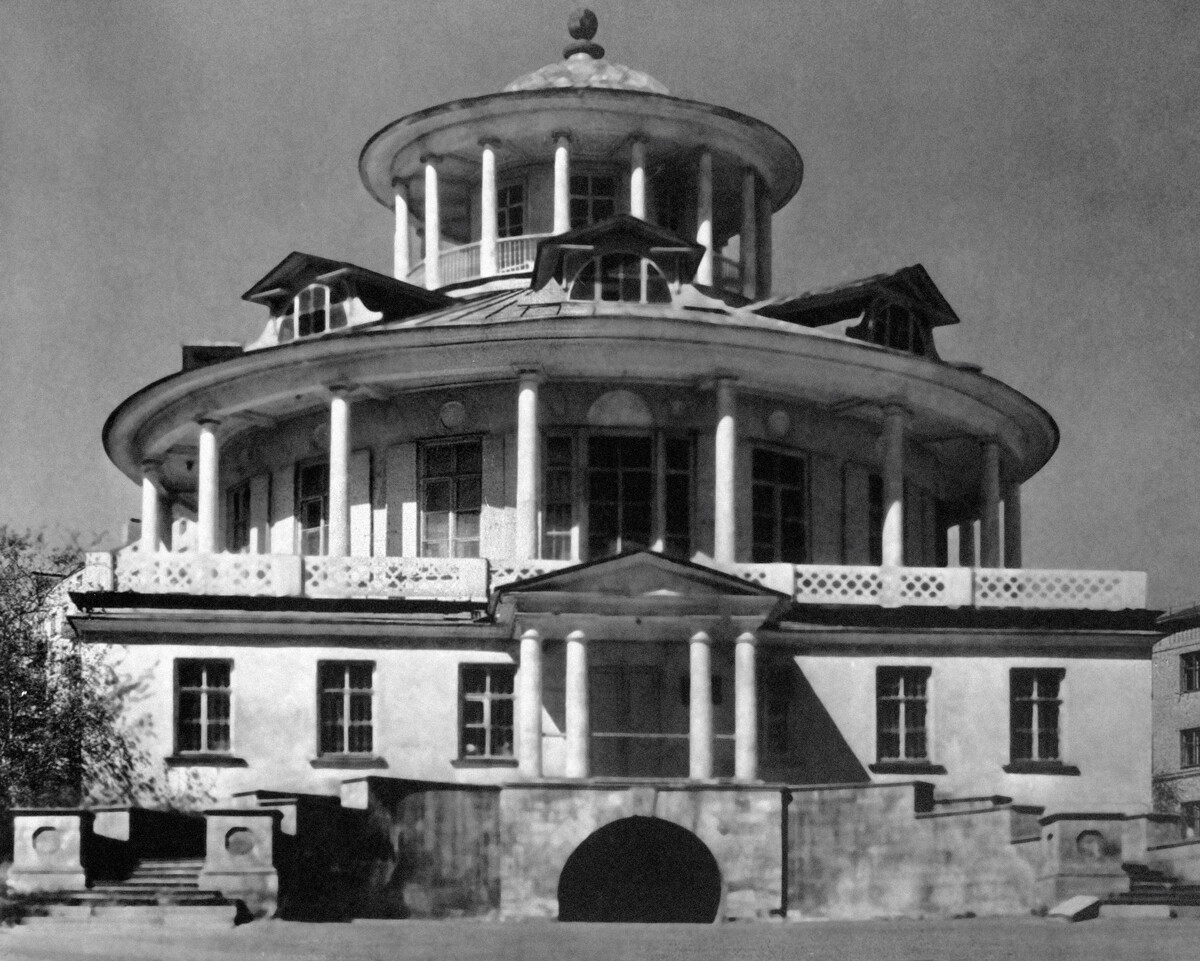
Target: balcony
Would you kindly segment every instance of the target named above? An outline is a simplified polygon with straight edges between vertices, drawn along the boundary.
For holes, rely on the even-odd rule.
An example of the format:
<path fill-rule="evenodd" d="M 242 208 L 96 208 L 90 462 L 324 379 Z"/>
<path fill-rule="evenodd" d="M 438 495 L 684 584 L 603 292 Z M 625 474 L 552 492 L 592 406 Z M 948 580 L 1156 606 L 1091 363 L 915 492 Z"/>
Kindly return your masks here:
<path fill-rule="evenodd" d="M 494 277 L 533 272 L 538 243 L 553 234 L 531 234 L 498 239 L 496 243 L 496 269 Z M 444 286 L 477 280 L 483 277 L 481 262 L 480 241 L 440 251 L 438 259 L 440 285 Z M 724 292 L 738 294 L 742 293 L 742 267 L 737 261 L 714 254 L 714 285 Z M 405 279 L 410 285 L 425 286 L 425 265 L 422 261 L 411 269 Z"/>
<path fill-rule="evenodd" d="M 148 554 L 130 552 L 89 554 L 74 590 L 188 595 L 434 600 L 483 602 L 498 587 L 574 565 L 573 561 L 426 558 L 164 553 Z M 1145 609 L 1146 575 L 1140 572 L 939 567 L 935 568 L 834 565 L 737 564 L 732 572 L 748 581 L 787 594 L 798 603 L 887 607 L 916 606 L 987 609 L 1104 610 Z"/>

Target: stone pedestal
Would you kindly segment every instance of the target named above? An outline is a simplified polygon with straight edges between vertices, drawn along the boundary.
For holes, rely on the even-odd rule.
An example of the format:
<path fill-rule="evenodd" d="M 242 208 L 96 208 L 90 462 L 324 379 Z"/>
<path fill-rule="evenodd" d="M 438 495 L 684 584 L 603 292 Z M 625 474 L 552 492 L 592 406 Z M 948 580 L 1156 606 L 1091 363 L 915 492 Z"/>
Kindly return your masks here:
<path fill-rule="evenodd" d="M 48 809 L 18 809 L 13 812 L 14 826 L 14 859 L 6 881 L 10 890 L 22 894 L 82 889 L 86 884 L 83 857 L 85 838 L 91 832 L 92 812 L 73 809 Z"/>
<path fill-rule="evenodd" d="M 200 887 L 218 889 L 226 898 L 242 901 L 251 913 L 258 916 L 269 916 L 275 913 L 278 902 L 278 874 L 273 859 L 283 816 L 279 810 L 243 808 L 205 810 L 206 828 L 206 860 L 199 877 Z"/>

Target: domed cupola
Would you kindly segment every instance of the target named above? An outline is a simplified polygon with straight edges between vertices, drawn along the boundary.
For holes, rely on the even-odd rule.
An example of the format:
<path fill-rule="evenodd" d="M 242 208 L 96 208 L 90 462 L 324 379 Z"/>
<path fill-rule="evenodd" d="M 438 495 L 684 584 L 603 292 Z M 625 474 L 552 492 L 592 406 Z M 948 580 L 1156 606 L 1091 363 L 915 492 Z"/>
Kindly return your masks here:
<path fill-rule="evenodd" d="M 595 14 L 586 8 L 572 14 L 569 23 L 569 32 L 574 41 L 564 48 L 562 62 L 549 64 L 517 79 L 505 86 L 505 92 L 558 88 L 607 88 L 665 94 L 670 93 L 665 85 L 644 72 L 605 60 L 605 49 L 593 41 L 598 24 Z"/>
<path fill-rule="evenodd" d="M 695 278 L 696 286 L 738 304 L 770 294 L 771 218 L 799 189 L 804 165 L 789 139 L 763 122 L 725 108 L 671 96 L 664 85 L 644 72 L 610 62 L 594 39 L 598 22 L 590 10 L 573 13 L 564 58 L 515 80 L 498 93 L 445 103 L 401 118 L 375 134 L 362 149 L 359 167 L 364 186 L 381 204 L 395 210 L 394 277 L 457 297 L 529 285 L 540 241 L 626 213 L 701 246 L 703 253 Z"/>

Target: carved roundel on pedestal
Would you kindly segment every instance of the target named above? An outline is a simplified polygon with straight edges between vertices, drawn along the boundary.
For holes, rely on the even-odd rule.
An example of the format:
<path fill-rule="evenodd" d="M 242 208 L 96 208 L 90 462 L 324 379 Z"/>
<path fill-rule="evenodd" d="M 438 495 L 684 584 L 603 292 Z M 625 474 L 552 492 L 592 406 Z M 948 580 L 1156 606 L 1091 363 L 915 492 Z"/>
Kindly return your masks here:
<path fill-rule="evenodd" d="M 466 410 L 464 404 L 458 401 L 449 401 L 441 406 L 439 413 L 439 420 L 446 429 L 455 429 L 460 427 L 466 422 Z"/>
<path fill-rule="evenodd" d="M 225 847 L 228 853 L 235 857 L 243 857 L 249 855 L 255 848 L 255 839 L 252 832 L 248 828 L 236 827 L 228 831 L 225 837 Z"/>
<path fill-rule="evenodd" d="M 768 415 L 766 424 L 769 435 L 777 439 L 784 437 L 788 432 L 791 425 L 790 418 L 787 412 L 783 410 L 775 410 Z"/>
<path fill-rule="evenodd" d="M 55 827 L 41 827 L 34 832 L 32 838 L 32 844 L 34 851 L 40 855 L 51 855 L 59 851 L 62 845 L 62 839 L 61 832 Z"/>

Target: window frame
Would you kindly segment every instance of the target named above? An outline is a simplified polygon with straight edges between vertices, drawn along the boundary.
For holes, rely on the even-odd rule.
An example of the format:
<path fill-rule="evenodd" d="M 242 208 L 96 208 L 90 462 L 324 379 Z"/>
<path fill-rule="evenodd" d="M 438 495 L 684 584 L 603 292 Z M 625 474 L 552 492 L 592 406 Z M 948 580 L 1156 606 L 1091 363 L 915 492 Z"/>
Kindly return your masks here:
<path fill-rule="evenodd" d="M 569 300 L 582 303 L 628 303 L 670 305 L 672 301 L 672 285 L 666 273 L 656 261 L 637 251 L 619 249 L 595 252 L 571 265 L 575 267 L 564 285 Z M 621 296 L 625 290 L 625 284 L 632 281 L 622 274 L 617 279 L 617 297 L 605 297 L 606 263 L 611 270 L 613 263 L 623 260 L 636 261 L 638 269 L 638 296 L 634 298 Z M 591 284 L 591 296 L 579 296 L 578 286 L 586 282 Z M 650 297 L 652 282 L 656 291 L 665 292 L 665 298 L 660 296 Z M 588 282 L 582 279 L 584 273 L 591 268 L 593 274 Z"/>
<path fill-rule="evenodd" d="M 619 209 L 620 178 L 614 173 L 600 170 L 572 170 L 568 177 L 568 209 L 569 229 L 574 230 L 589 226 L 615 216 Z M 598 194 L 592 187 L 598 179 L 606 179 L 612 183 L 611 195 Z M 596 218 L 595 210 L 598 200 L 611 201 L 612 211 L 605 217 Z M 575 201 L 580 201 L 586 205 L 586 215 L 582 220 L 574 215 Z M 577 181 L 587 179 L 587 191 L 582 193 L 576 190 Z"/>
<path fill-rule="evenodd" d="M 362 659 L 321 659 L 317 661 L 316 682 L 316 753 L 314 766 L 356 766 L 354 762 L 368 762 L 367 766 L 377 766 L 377 733 L 378 713 L 376 709 L 377 693 L 377 661 Z M 358 751 L 350 750 L 352 720 L 351 699 L 356 693 L 362 697 L 363 689 L 349 687 L 348 670 L 367 666 L 370 672 L 371 687 L 366 692 L 370 709 L 369 726 L 371 745 L 369 750 Z M 342 703 L 341 740 L 343 751 L 324 751 L 324 745 L 324 695 L 333 691 L 327 691 L 324 681 L 325 670 L 340 668 L 342 675 Z"/>
<path fill-rule="evenodd" d="M 1192 839 L 1200 837 L 1200 800 L 1188 800 L 1180 802 L 1180 809 L 1181 833 L 1185 839 Z"/>
<path fill-rule="evenodd" d="M 235 661 L 231 658 L 176 657 L 173 666 L 173 757 L 177 759 L 233 758 L 234 730 L 233 668 Z M 196 749 L 186 749 L 181 746 L 180 730 L 183 717 L 181 709 L 181 669 L 186 665 L 200 665 L 203 672 L 203 681 L 200 687 L 186 689 L 199 693 L 200 716 L 199 720 L 201 747 Z M 227 700 L 227 747 L 214 749 L 209 740 L 209 715 L 211 694 L 223 691 Z M 222 665 L 228 669 L 228 686 L 222 689 L 208 684 L 209 668 L 214 665 Z"/>
<path fill-rule="evenodd" d="M 506 178 L 498 182 L 496 192 L 496 236 L 498 240 L 509 239 L 526 235 L 529 191 L 525 178 Z M 512 231 L 511 224 L 506 222 L 507 214 L 516 207 L 520 209 L 520 222 L 518 231 Z M 505 203 L 505 193 L 516 189 L 521 193 L 520 204 Z"/>
<path fill-rule="evenodd" d="M 1065 763 L 1066 749 L 1065 703 L 1064 690 L 1066 669 L 1062 667 L 1011 667 L 1009 671 L 1008 707 L 1009 713 L 1009 761 L 1002 769 L 1008 773 L 1079 775 L 1078 767 Z M 1045 730 L 1042 723 L 1042 705 L 1055 704 L 1054 734 L 1057 748 L 1055 757 L 1022 757 L 1018 755 L 1016 740 L 1016 710 L 1018 702 L 1014 692 L 1016 678 L 1024 673 L 1032 676 L 1031 697 L 1020 699 L 1020 703 L 1030 702 L 1032 710 L 1028 735 L 1030 739 L 1030 753 L 1040 755 L 1041 743 Z M 1051 677 L 1055 678 L 1057 686 L 1056 695 L 1052 697 L 1043 696 L 1041 686 L 1043 680 Z"/>
<path fill-rule="evenodd" d="M 802 564 L 811 563 L 812 555 L 813 525 L 812 502 L 812 471 L 811 458 L 808 452 L 782 446 L 755 442 L 750 447 L 751 521 L 751 558 L 753 563 L 783 563 Z M 755 458 L 759 452 L 799 462 L 802 473 L 800 491 L 803 538 L 801 557 L 783 557 L 783 519 L 781 507 L 783 490 L 796 488 L 796 484 L 783 484 L 775 480 L 761 481 L 755 477 Z M 771 490 L 772 510 L 771 557 L 767 558 L 756 553 L 759 543 L 755 538 L 755 520 L 762 513 L 756 510 L 757 504 L 756 499 L 759 488 L 769 486 Z"/>
<path fill-rule="evenodd" d="M 1200 651 L 1189 651 L 1179 654 L 1180 672 L 1180 694 L 1200 692 Z"/>
<path fill-rule="evenodd" d="M 294 509 L 296 533 L 295 541 L 297 553 L 302 556 L 327 556 L 329 544 L 330 502 L 330 488 L 329 463 L 327 458 L 321 457 L 296 462 L 294 474 Z M 306 470 L 318 467 L 325 467 L 325 479 L 324 492 L 318 498 L 302 496 L 302 473 Z M 304 528 L 302 517 L 304 504 L 319 499 L 321 506 L 321 524 L 315 528 Z M 306 551 L 304 541 L 306 532 L 317 531 L 318 552 Z"/>
<path fill-rule="evenodd" d="M 1180 729 L 1180 770 L 1193 770 L 1200 767 L 1200 727 Z"/>
<path fill-rule="evenodd" d="M 225 548 L 227 552 L 241 554 L 250 553 L 250 536 L 252 528 L 251 515 L 251 482 L 248 478 L 227 488 L 225 499 Z"/>
<path fill-rule="evenodd" d="M 944 773 L 945 769 L 932 762 L 933 729 L 932 718 L 932 665 L 897 665 L 877 665 L 875 673 L 875 762 L 869 769 L 878 773 L 906 772 L 917 769 L 931 773 Z M 897 724 L 898 749 L 896 756 L 885 755 L 883 748 L 883 721 L 881 706 L 884 701 L 883 686 L 886 678 L 894 675 L 901 679 L 900 694 L 886 699 L 898 703 Z M 910 705 L 922 704 L 921 735 L 925 748 L 920 755 L 911 753 L 907 744 Z M 919 695 L 908 692 L 909 684 L 919 679 L 922 683 L 923 692 Z"/>
<path fill-rule="evenodd" d="M 455 765 L 501 766 L 517 764 L 517 696 L 515 680 L 518 665 L 502 662 L 460 662 L 458 667 L 457 755 Z M 512 752 L 506 754 L 490 753 L 495 730 L 503 730 L 505 726 L 492 723 L 493 704 L 498 701 L 508 701 L 511 705 L 511 722 L 508 726 Z M 470 725 L 471 729 L 480 729 L 484 731 L 485 753 L 472 755 L 466 751 L 466 733 L 468 729 L 466 718 L 466 705 L 468 701 L 477 701 L 483 705 L 483 722 Z M 468 694 L 466 687 L 466 674 L 470 671 L 485 671 L 485 692 Z M 508 675 L 509 690 L 506 694 L 492 691 L 493 680 L 498 673 Z"/>
<path fill-rule="evenodd" d="M 418 557 L 477 558 L 482 556 L 483 458 L 483 435 L 464 435 L 443 438 L 432 438 L 418 442 L 416 451 L 417 477 L 416 489 L 418 522 L 417 536 Z M 456 554 L 456 546 L 460 540 L 458 532 L 459 516 L 473 512 L 458 509 L 458 483 L 460 478 L 472 475 L 458 471 L 458 456 L 455 452 L 455 471 L 450 474 L 438 474 L 426 476 L 426 458 L 429 450 L 438 447 L 464 447 L 471 444 L 477 446 L 479 469 L 477 474 L 479 485 L 479 506 L 474 512 L 477 518 L 474 554 Z M 426 552 L 427 536 L 427 513 L 442 513 L 426 511 L 426 484 L 432 481 L 449 481 L 453 505 L 447 512 L 448 516 L 446 546 L 448 554 L 430 554 Z"/>

